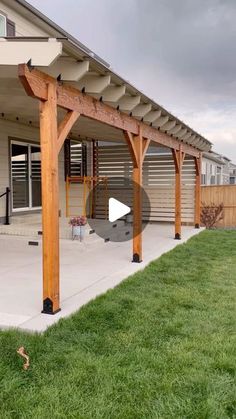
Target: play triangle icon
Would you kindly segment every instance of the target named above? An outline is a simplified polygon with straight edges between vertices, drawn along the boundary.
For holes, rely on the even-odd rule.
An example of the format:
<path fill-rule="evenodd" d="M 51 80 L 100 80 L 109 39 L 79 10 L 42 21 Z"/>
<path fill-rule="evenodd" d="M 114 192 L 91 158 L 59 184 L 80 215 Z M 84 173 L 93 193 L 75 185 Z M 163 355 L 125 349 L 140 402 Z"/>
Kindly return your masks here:
<path fill-rule="evenodd" d="M 131 212 L 131 209 L 126 205 L 114 198 L 109 198 L 109 221 L 112 222 L 113 222 L 121 218 L 127 214 Z"/>

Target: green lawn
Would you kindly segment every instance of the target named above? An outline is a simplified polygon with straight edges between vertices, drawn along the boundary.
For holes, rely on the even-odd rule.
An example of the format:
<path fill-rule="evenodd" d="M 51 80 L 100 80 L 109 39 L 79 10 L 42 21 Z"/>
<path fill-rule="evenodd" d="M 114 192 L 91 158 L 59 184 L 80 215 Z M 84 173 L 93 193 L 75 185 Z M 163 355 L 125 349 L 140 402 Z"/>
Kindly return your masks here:
<path fill-rule="evenodd" d="M 180 418 L 213 419 L 236 418 L 235 385 L 236 341 L 235 337 L 236 305 L 236 231 L 205 231 L 149 265 L 145 270 L 129 278 L 114 290 L 90 303 L 71 318 L 62 321 L 42 335 L 30 335 L 14 331 L 0 332 L 0 418 L 85 418 L 98 419 Z M 27 372 L 22 371 L 22 360 L 15 352 L 20 345 L 25 346 L 31 358 L 31 369 Z"/>

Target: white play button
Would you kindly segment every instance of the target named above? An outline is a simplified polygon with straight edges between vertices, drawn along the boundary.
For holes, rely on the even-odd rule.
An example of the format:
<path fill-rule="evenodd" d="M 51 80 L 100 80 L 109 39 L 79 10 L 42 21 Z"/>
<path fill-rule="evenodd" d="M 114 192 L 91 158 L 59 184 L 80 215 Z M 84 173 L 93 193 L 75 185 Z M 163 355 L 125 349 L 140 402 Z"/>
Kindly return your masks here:
<path fill-rule="evenodd" d="M 125 215 L 131 212 L 131 208 L 114 198 L 109 198 L 109 221 L 112 222 L 113 222 L 121 218 Z"/>

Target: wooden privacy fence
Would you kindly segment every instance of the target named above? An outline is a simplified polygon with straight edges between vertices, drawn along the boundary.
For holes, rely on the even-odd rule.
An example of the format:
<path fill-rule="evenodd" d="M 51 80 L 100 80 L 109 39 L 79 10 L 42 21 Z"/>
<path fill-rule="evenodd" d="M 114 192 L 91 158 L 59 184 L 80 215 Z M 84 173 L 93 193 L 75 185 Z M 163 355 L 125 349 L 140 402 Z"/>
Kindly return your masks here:
<path fill-rule="evenodd" d="M 217 205 L 223 202 L 224 206 L 224 219 L 220 221 L 217 225 L 219 227 L 236 227 L 236 185 L 213 185 L 211 186 L 202 186 L 201 191 L 201 197 L 202 203 L 206 203 L 208 205 L 214 204 Z"/>

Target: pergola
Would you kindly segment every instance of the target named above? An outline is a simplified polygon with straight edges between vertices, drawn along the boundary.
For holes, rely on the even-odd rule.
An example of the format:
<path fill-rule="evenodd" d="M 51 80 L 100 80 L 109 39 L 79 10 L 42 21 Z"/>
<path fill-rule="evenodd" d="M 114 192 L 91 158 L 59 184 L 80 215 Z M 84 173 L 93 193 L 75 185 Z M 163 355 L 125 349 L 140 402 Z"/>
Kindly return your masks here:
<path fill-rule="evenodd" d="M 59 223 L 58 214 L 59 210 L 58 171 L 58 154 L 66 138 L 79 117 L 85 117 L 122 131 L 132 157 L 134 186 L 133 205 L 133 262 L 142 262 L 142 236 L 141 232 L 142 216 L 142 203 L 141 188 L 136 186 L 142 186 L 142 171 L 143 161 L 149 145 L 151 141 L 171 149 L 175 165 L 175 239 L 181 239 L 181 175 L 185 154 L 194 157 L 196 172 L 195 195 L 195 227 L 199 229 L 200 221 L 200 207 L 201 199 L 200 195 L 201 161 L 201 148 L 184 141 L 197 135 L 190 132 L 186 138 L 187 128 L 179 128 L 183 135 L 176 138 L 174 136 L 177 132 L 173 131 L 176 124 L 168 120 L 164 121 L 165 131 L 158 130 L 150 124 L 145 123 L 143 118 L 137 118 L 107 104 L 95 97 L 89 95 L 71 85 L 63 84 L 60 79 L 53 77 L 26 64 L 19 64 L 18 69 L 18 74 L 26 92 L 30 96 L 39 100 L 40 108 L 40 132 L 42 183 L 42 213 L 43 235 L 43 313 L 54 314 L 60 310 L 59 257 Z M 67 112 L 62 120 L 58 125 L 58 107 L 63 109 Z"/>

